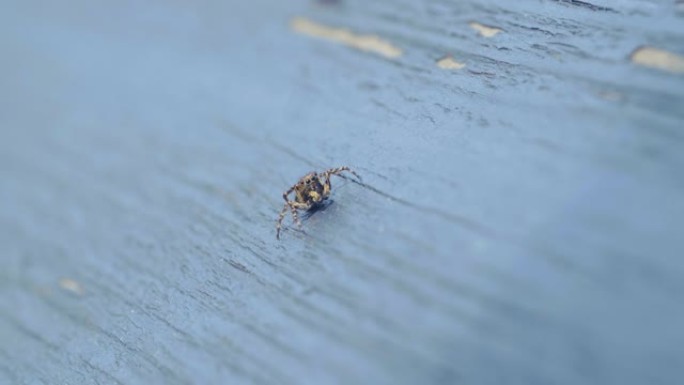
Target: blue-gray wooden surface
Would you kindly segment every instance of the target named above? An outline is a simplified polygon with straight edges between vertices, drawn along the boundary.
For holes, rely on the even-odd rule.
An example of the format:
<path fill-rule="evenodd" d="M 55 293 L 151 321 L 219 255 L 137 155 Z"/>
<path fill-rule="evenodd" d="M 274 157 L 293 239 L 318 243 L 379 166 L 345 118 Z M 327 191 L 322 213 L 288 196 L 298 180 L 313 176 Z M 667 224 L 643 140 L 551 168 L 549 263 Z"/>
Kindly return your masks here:
<path fill-rule="evenodd" d="M 0 13 L 0 384 L 8 384 L 602 384 L 674 384 L 684 378 L 684 78 L 681 69 L 654 69 L 631 62 L 630 53 L 646 45 L 684 55 L 684 14 L 675 0 L 568 1 L 438 0 L 414 1 L 80 1 L 3 1 Z M 334 203 L 304 220 L 304 233 L 287 227 L 280 242 L 275 240 L 275 220 L 282 205 L 281 193 L 308 170 L 349 164 L 364 176 L 364 184 L 334 179 Z M 394 57 L 364 50 L 337 36 L 344 28 L 352 38 L 373 35 L 402 52 Z M 293 28 L 292 20 L 307 20 L 332 35 L 320 36 Z M 493 37 L 479 36 L 471 21 L 503 30 Z M 448 56 L 466 67 L 443 69 L 435 63 Z"/>

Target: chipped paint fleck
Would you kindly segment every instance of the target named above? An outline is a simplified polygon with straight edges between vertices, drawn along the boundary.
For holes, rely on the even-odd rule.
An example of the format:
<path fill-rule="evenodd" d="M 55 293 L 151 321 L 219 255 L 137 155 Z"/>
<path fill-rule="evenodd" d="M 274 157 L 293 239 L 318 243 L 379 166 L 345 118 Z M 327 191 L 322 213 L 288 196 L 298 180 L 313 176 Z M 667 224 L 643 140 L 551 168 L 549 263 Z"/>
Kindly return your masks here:
<path fill-rule="evenodd" d="M 481 24 L 477 22 L 470 22 L 469 25 L 471 28 L 478 32 L 478 34 L 484 37 L 489 38 L 493 37 L 502 31 L 501 29 Z"/>
<path fill-rule="evenodd" d="M 76 281 L 72 279 L 68 278 L 63 278 L 59 280 L 59 286 L 64 290 L 80 296 L 84 293 L 82 286 Z"/>
<path fill-rule="evenodd" d="M 684 57 L 680 55 L 662 49 L 646 46 L 635 49 L 630 56 L 631 61 L 636 64 L 644 66 L 674 73 L 684 73 Z"/>
<path fill-rule="evenodd" d="M 466 66 L 465 63 L 462 63 L 457 61 L 450 56 L 446 56 L 436 62 L 437 66 L 443 69 L 454 70 L 458 70 L 463 68 Z"/>
<path fill-rule="evenodd" d="M 296 32 L 309 36 L 321 38 L 345 45 L 362 51 L 374 53 L 389 58 L 398 58 L 403 54 L 402 50 L 389 42 L 375 35 L 364 35 L 355 33 L 343 28 L 335 28 L 314 22 L 305 18 L 298 17 L 292 20 L 290 26 Z"/>

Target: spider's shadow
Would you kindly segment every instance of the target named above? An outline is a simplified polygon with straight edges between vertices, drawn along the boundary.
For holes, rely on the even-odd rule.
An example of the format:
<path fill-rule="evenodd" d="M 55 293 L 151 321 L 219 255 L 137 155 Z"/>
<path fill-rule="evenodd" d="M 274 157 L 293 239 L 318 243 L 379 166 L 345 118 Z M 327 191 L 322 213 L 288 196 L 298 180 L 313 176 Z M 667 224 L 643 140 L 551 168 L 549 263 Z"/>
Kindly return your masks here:
<path fill-rule="evenodd" d="M 320 212 L 324 211 L 330 207 L 334 202 L 334 200 L 327 200 L 323 202 L 312 207 L 308 210 L 302 215 L 302 220 L 307 220 L 313 215 L 318 212 Z"/>

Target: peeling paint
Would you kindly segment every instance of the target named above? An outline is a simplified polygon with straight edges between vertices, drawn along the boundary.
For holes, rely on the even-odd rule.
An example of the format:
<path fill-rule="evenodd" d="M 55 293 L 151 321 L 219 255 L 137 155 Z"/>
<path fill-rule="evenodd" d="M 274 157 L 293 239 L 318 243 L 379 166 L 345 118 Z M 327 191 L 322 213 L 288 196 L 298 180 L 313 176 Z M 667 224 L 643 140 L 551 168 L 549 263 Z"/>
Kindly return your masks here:
<path fill-rule="evenodd" d="M 635 49 L 630 56 L 632 62 L 639 65 L 657 69 L 674 73 L 684 73 L 684 56 L 679 55 L 662 49 L 646 46 Z"/>
<path fill-rule="evenodd" d="M 84 293 L 82 286 L 76 281 L 72 279 L 68 278 L 63 278 L 59 280 L 59 286 L 64 290 L 80 296 Z"/>
<path fill-rule="evenodd" d="M 393 59 L 399 57 L 403 54 L 402 50 L 389 42 L 375 35 L 364 35 L 355 33 L 343 28 L 335 28 L 314 22 L 305 18 L 298 17 L 292 20 L 290 26 L 296 32 L 310 36 L 324 39 L 345 45 L 362 51 L 369 52 Z"/>
<path fill-rule="evenodd" d="M 481 24 L 477 22 L 470 22 L 469 25 L 471 28 L 478 32 L 478 34 L 484 37 L 489 38 L 493 37 L 502 31 L 501 29 Z"/>
<path fill-rule="evenodd" d="M 463 68 L 467 65 L 465 64 L 457 61 L 450 56 L 446 56 L 436 62 L 437 66 L 443 69 L 454 70 L 458 70 Z"/>

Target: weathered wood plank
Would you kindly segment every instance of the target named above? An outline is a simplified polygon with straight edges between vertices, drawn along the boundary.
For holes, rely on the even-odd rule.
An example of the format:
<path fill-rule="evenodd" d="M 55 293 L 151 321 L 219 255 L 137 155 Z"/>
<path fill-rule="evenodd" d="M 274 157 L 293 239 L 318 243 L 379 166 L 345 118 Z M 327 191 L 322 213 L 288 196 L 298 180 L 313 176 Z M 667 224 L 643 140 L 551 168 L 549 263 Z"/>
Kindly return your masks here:
<path fill-rule="evenodd" d="M 0 383 L 388 383 L 669 383 L 682 376 L 684 336 L 682 307 L 684 188 L 683 165 L 684 77 L 680 68 L 684 35 L 681 12 L 672 1 L 401 1 L 206 2 L 192 3 L 81 3 L 70 6 L 17 1 L 1 12 L 0 111 L 0 240 L 4 265 L 0 273 Z M 279 243 L 274 236 L 282 191 L 309 170 L 349 164 L 365 177 L 362 184 L 336 179 L 332 204 L 304 220 L 304 233 L 288 227 Z"/>

